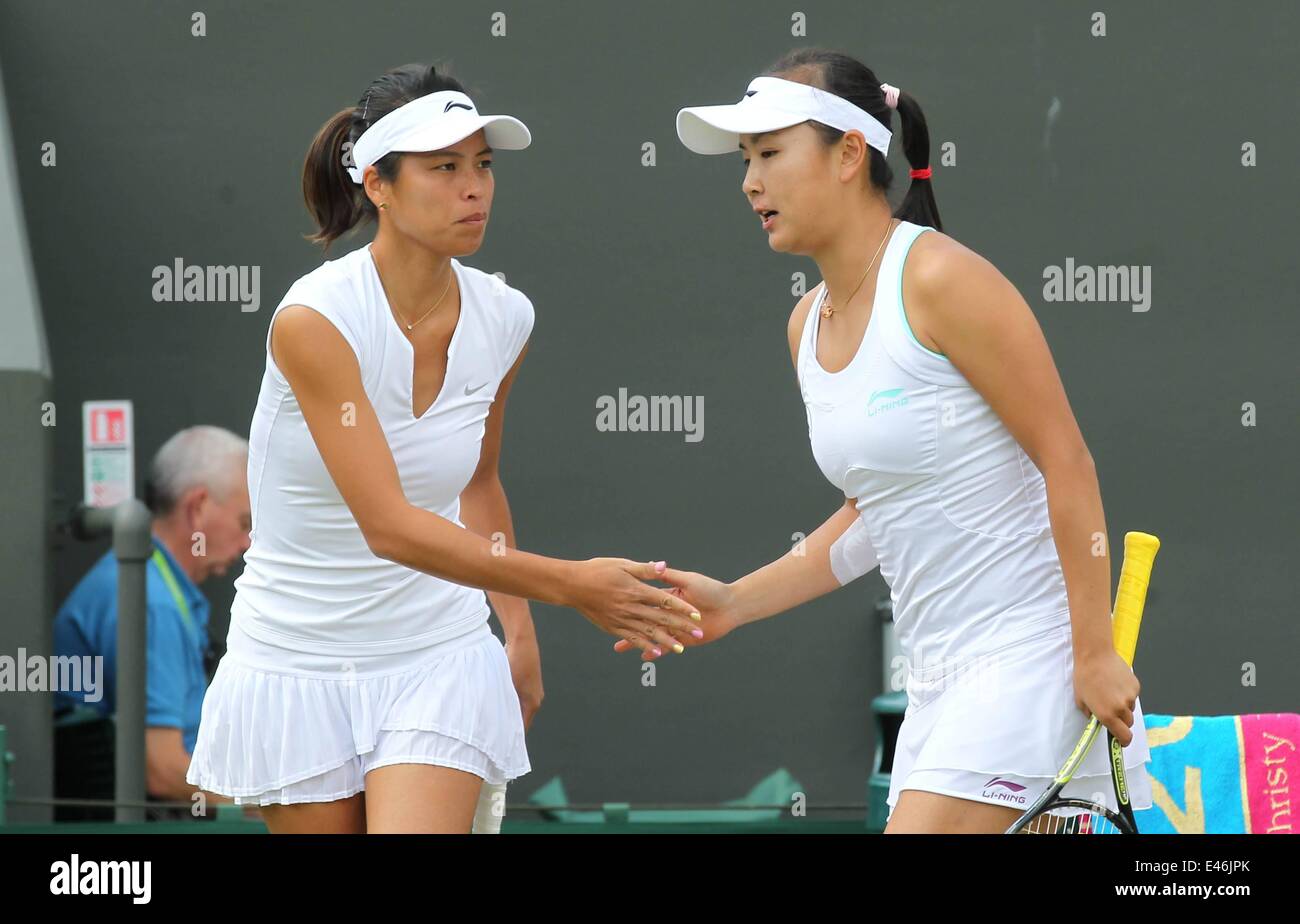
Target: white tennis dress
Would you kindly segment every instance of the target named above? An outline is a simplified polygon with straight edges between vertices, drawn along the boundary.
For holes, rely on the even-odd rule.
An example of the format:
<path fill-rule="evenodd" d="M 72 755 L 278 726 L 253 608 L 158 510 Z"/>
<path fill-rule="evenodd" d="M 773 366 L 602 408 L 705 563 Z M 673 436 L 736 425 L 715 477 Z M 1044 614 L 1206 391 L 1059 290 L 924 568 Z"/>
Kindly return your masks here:
<path fill-rule="evenodd" d="M 1070 612 L 1064 579 L 1050 524 L 1044 478 L 989 405 L 947 358 L 921 345 L 912 332 L 902 303 L 902 271 L 910 245 L 927 228 L 904 220 L 895 228 L 883 254 L 870 320 L 858 351 L 845 369 L 830 374 L 814 353 L 824 287 L 807 314 L 796 365 L 815 459 L 828 480 L 855 501 L 893 602 L 895 631 L 908 667 L 908 704 L 894 754 L 888 802 L 891 812 L 902 789 L 926 790 L 984 802 L 1027 808 L 1048 786 L 1087 723 L 1074 701 Z M 1115 806 L 1105 749 L 1098 743 L 1063 792 Z M 1150 807 L 1151 793 L 1145 766 L 1149 754 L 1140 700 L 1125 758 L 1133 808 Z"/>
<path fill-rule="evenodd" d="M 485 593 L 374 556 L 321 458 L 294 394 L 272 358 L 268 322 L 265 371 L 251 425 L 248 470 L 253 532 L 232 606 L 226 653 L 207 692 L 187 782 L 242 802 L 287 803 L 341 799 L 364 789 L 364 775 L 370 769 L 394 763 L 428 763 L 465 769 L 496 785 L 529 772 L 521 710 L 503 647 L 489 627 Z M 451 259 L 461 292 L 461 313 L 449 345 L 446 377 L 435 403 L 418 419 L 412 414 L 414 351 L 391 312 L 368 243 L 295 280 L 273 314 L 290 304 L 304 304 L 330 320 L 358 357 L 364 390 L 385 432 L 407 501 L 461 525 L 459 497 L 478 464 L 485 423 L 499 384 L 519 355 L 532 329 L 534 314 L 530 299 L 498 278 Z"/>

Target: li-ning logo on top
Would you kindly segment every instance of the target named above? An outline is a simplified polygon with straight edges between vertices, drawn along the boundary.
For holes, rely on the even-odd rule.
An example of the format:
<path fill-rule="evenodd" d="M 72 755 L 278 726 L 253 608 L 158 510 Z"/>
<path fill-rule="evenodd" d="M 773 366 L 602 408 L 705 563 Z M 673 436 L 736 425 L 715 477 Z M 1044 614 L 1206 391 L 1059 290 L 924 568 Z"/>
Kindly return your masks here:
<path fill-rule="evenodd" d="M 867 410 L 868 416 L 875 416 L 893 409 L 904 406 L 908 403 L 908 398 L 903 394 L 904 388 L 899 388 L 883 390 L 873 392 L 868 402 Z"/>
<path fill-rule="evenodd" d="M 449 101 L 444 108 L 444 113 L 448 112 L 451 108 L 462 108 L 472 112 L 473 110 L 471 106 L 453 101 Z"/>
<path fill-rule="evenodd" d="M 994 777 L 984 785 L 983 797 L 1021 804 L 1026 802 L 1025 796 L 1020 795 L 1026 787 L 998 777 Z M 994 787 L 1001 787 L 1004 791 L 994 791 Z"/>

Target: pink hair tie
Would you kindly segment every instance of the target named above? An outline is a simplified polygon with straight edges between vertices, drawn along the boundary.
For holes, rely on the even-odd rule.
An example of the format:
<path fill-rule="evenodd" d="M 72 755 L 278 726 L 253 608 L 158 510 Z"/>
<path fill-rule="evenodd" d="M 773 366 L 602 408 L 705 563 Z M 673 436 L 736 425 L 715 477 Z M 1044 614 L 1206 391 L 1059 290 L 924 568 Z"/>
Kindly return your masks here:
<path fill-rule="evenodd" d="M 892 109 L 897 109 L 900 90 L 896 87 L 883 82 L 880 89 L 883 91 L 887 105 Z"/>

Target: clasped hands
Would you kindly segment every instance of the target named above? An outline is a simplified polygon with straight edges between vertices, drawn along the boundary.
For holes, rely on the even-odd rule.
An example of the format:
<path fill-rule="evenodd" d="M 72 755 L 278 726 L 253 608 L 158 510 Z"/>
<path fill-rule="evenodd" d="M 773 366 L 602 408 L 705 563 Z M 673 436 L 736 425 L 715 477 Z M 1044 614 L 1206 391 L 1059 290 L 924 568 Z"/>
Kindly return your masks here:
<path fill-rule="evenodd" d="M 732 586 L 698 573 L 668 568 L 665 562 L 637 562 L 615 558 L 598 558 L 577 563 L 582 572 L 574 583 L 571 605 L 601 630 L 620 637 L 613 647 L 617 653 L 640 648 L 643 661 L 652 661 L 669 652 L 684 653 L 685 649 L 717 640 L 741 624 L 735 610 L 735 595 Z M 649 581 L 666 582 L 670 587 L 655 587 Z"/>

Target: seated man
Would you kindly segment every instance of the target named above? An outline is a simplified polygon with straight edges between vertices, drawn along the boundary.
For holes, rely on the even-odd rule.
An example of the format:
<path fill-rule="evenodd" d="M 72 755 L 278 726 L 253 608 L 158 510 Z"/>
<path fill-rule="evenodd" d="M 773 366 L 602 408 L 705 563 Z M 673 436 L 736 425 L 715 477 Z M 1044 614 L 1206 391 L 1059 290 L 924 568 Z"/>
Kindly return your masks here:
<path fill-rule="evenodd" d="M 211 426 L 195 426 L 177 433 L 164 444 L 153 459 L 144 498 L 153 515 L 151 527 L 154 551 L 146 567 L 147 636 L 146 719 L 147 792 L 153 799 L 189 802 L 196 789 L 184 780 L 196 738 L 207 682 L 209 603 L 196 586 L 214 574 L 220 575 L 249 548 L 251 521 L 246 475 L 248 442 L 226 430 Z M 117 597 L 118 564 L 111 548 L 81 578 L 59 610 L 54 623 L 55 655 L 80 658 L 103 656 L 102 695 L 91 697 L 83 692 L 55 691 L 56 711 L 82 705 L 112 716 L 116 703 Z M 233 801 L 207 792 L 208 803 Z"/>

